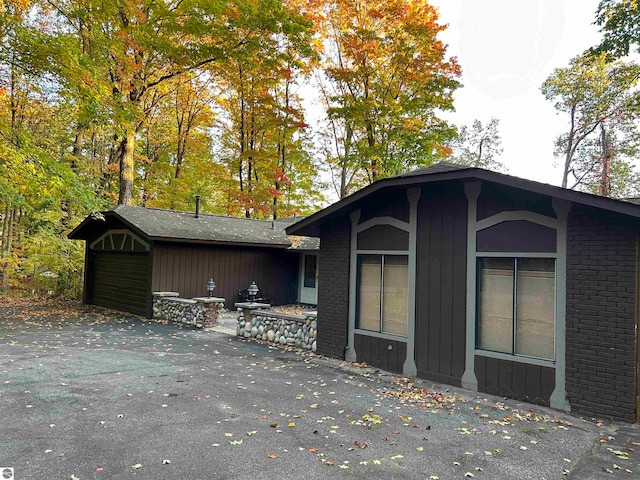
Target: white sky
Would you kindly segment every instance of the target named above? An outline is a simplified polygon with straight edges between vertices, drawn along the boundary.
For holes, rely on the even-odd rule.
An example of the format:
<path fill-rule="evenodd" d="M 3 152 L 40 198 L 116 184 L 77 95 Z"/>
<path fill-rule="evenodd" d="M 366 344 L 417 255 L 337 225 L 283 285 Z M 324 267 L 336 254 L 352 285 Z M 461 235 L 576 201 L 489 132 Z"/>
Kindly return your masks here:
<path fill-rule="evenodd" d="M 556 113 L 551 102 L 547 101 L 540 92 L 540 86 L 555 68 L 567 67 L 570 59 L 599 42 L 598 26 L 593 25 L 598 0 L 430 0 L 431 4 L 439 9 L 441 22 L 450 26 L 439 38 L 449 45 L 448 56 L 456 56 L 463 70 L 462 82 L 465 86 L 456 92 L 454 105 L 457 111 L 445 117 L 455 125 L 469 125 L 477 118 L 485 124 L 493 117 L 500 119 L 499 130 L 502 140 L 503 154 L 499 159 L 512 175 L 556 185 L 560 185 L 562 174 L 553 155 L 554 139 L 568 128 L 566 118 Z"/>

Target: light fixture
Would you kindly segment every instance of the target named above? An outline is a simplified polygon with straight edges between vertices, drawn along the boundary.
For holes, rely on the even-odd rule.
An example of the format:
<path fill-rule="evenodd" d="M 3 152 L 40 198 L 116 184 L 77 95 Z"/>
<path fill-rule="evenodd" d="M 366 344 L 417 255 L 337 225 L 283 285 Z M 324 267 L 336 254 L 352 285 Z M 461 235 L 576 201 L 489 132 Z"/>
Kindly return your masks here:
<path fill-rule="evenodd" d="M 206 282 L 206 287 L 208 294 L 209 297 L 212 297 L 214 289 L 216 288 L 216 285 L 212 278 Z"/>
<path fill-rule="evenodd" d="M 250 284 L 247 290 L 249 298 L 251 301 L 255 301 L 255 298 L 259 291 L 259 289 L 255 282 L 255 281 Z"/>

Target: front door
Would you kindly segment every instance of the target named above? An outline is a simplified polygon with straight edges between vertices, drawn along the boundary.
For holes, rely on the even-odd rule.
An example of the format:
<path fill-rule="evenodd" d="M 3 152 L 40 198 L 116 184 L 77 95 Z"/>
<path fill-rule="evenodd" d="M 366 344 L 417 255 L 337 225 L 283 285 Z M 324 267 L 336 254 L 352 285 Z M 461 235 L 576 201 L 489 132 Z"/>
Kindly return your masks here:
<path fill-rule="evenodd" d="M 318 282 L 317 275 L 317 254 L 304 253 L 301 257 L 300 282 L 300 302 L 307 304 L 317 304 L 317 286 Z"/>

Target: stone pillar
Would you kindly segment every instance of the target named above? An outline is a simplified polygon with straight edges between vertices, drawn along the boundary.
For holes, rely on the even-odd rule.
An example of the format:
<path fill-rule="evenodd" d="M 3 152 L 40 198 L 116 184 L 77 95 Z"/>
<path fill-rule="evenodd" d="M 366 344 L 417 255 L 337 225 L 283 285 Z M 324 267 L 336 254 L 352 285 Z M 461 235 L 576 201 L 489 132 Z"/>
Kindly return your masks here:
<path fill-rule="evenodd" d="M 157 319 L 168 320 L 168 318 L 165 318 L 163 307 L 163 298 L 170 298 L 179 297 L 179 292 L 163 291 L 158 291 L 156 292 L 152 292 L 153 299 L 152 304 L 152 318 Z"/>
<path fill-rule="evenodd" d="M 194 299 L 203 312 L 204 323 L 203 328 L 215 326 L 219 317 L 219 312 L 224 306 L 224 298 L 218 297 L 196 297 Z"/>
<path fill-rule="evenodd" d="M 268 309 L 272 306 L 270 304 L 254 302 L 241 302 L 235 303 L 238 313 L 238 318 L 237 335 L 239 336 L 241 327 L 252 321 L 252 311 L 259 309 Z"/>

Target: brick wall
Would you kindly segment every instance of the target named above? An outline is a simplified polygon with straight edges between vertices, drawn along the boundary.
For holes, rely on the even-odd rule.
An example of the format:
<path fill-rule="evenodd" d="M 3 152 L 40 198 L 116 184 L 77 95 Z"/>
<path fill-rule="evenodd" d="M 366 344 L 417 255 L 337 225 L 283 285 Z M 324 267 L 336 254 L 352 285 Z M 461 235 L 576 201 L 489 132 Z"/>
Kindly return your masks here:
<path fill-rule="evenodd" d="M 566 387 L 572 411 L 584 415 L 609 418 L 633 422 L 635 418 L 635 334 L 637 291 L 637 254 L 638 224 L 626 218 L 613 214 L 574 205 L 568 220 L 567 247 Z"/>
<path fill-rule="evenodd" d="M 348 339 L 348 306 L 349 282 L 350 223 L 348 217 L 339 219 L 322 227 L 321 246 L 319 257 L 318 312 L 317 352 L 329 356 L 343 359 Z"/>

